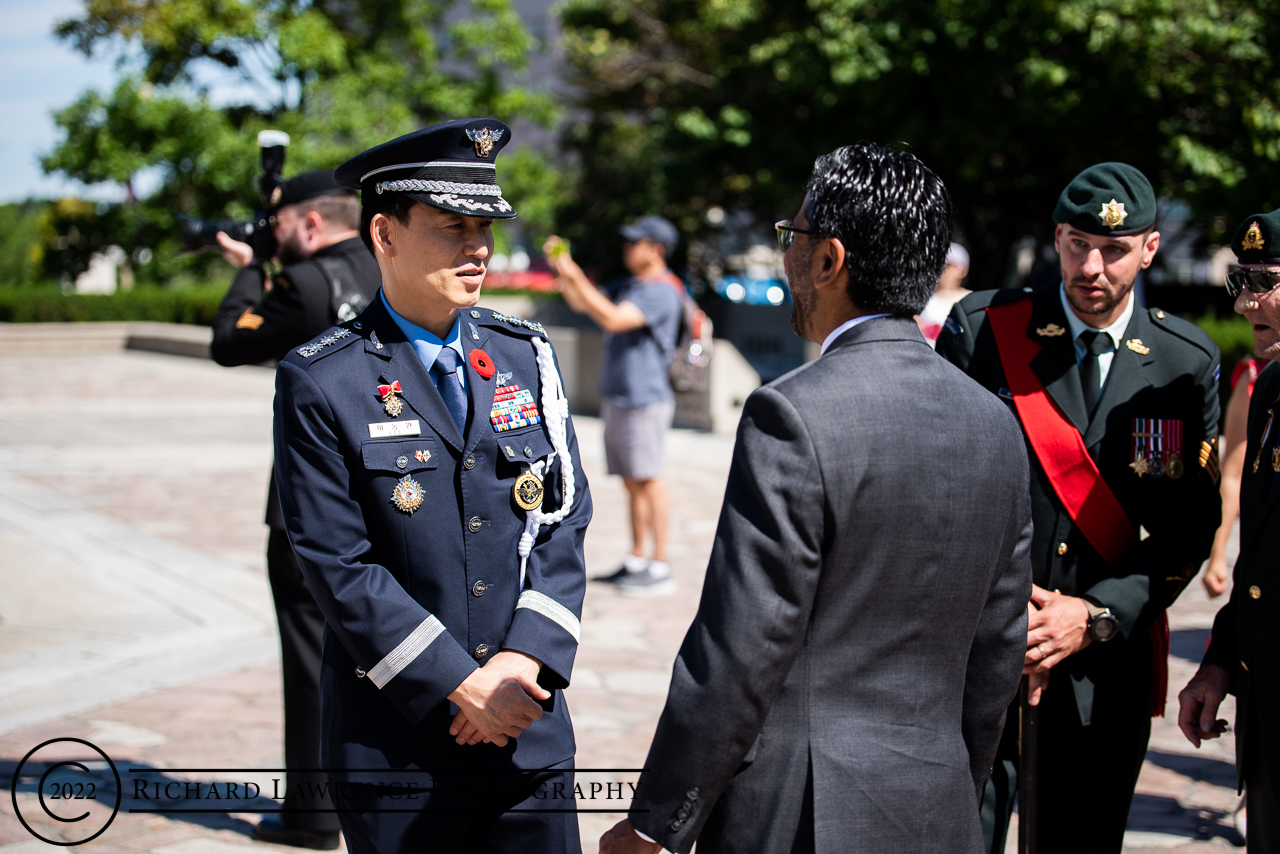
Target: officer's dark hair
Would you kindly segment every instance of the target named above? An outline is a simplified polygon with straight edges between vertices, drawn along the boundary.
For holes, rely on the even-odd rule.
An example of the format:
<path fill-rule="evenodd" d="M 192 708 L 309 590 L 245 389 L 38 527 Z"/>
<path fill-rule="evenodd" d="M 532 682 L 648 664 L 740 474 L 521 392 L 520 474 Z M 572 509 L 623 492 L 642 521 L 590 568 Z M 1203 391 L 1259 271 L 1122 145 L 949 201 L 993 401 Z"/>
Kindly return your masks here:
<path fill-rule="evenodd" d="M 951 240 L 951 200 L 943 182 L 913 154 L 869 143 L 859 143 L 838 149 L 817 159 L 806 189 L 811 196 L 807 216 L 810 229 L 822 236 L 838 238 L 845 248 L 849 298 L 863 311 L 908 315 L 919 315 L 936 289 Z"/>
<path fill-rule="evenodd" d="M 371 223 L 375 215 L 381 213 L 403 225 L 408 225 L 411 210 L 417 202 L 408 195 L 401 193 L 388 193 L 378 194 L 371 189 L 362 192 L 362 200 L 359 219 L 360 236 L 367 249 L 376 259 L 377 255 L 371 238 Z"/>
<path fill-rule="evenodd" d="M 346 229 L 356 229 L 360 221 L 360 205 L 355 195 L 351 193 L 332 193 L 304 200 L 296 203 L 297 213 L 300 217 L 311 211 L 316 211 L 327 224 Z"/>

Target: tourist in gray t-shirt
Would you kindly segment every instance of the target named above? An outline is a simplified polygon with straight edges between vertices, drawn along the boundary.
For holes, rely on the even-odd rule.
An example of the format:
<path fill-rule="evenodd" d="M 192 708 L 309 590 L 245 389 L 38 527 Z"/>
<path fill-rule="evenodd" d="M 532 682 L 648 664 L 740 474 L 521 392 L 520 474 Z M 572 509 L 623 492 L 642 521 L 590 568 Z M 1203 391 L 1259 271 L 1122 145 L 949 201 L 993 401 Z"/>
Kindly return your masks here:
<path fill-rule="evenodd" d="M 684 285 L 668 269 L 666 260 L 678 243 L 677 229 L 662 217 L 646 216 L 620 230 L 625 242 L 622 260 L 632 276 L 604 290 L 595 287 L 569 255 L 566 244 L 553 235 L 543 248 L 568 306 L 587 315 L 605 332 L 601 387 L 606 456 L 609 474 L 621 475 L 629 497 L 633 547 L 619 571 L 598 580 L 614 583 L 626 595 L 653 595 L 673 592 L 675 588 L 665 556 L 669 512 L 665 485 L 661 477 L 664 439 L 674 413 L 674 397 L 666 370 L 674 354 L 683 309 Z M 653 545 L 652 557 L 646 557 L 645 547 L 651 533 Z"/>

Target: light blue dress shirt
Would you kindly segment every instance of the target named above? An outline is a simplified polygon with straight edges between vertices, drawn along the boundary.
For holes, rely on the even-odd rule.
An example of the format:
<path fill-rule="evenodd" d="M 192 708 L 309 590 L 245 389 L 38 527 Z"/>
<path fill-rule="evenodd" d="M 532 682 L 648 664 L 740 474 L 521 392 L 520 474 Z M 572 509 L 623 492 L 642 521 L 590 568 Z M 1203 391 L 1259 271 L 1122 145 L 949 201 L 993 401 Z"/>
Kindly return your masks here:
<path fill-rule="evenodd" d="M 466 390 L 466 379 L 465 375 L 466 355 L 460 342 L 460 315 L 455 322 L 448 335 L 444 340 L 407 320 L 397 313 L 390 305 L 382 290 L 380 296 L 385 307 L 394 321 L 412 345 L 420 359 L 430 373 L 443 346 L 448 346 L 455 350 L 461 358 L 461 365 L 456 372 L 462 388 Z"/>

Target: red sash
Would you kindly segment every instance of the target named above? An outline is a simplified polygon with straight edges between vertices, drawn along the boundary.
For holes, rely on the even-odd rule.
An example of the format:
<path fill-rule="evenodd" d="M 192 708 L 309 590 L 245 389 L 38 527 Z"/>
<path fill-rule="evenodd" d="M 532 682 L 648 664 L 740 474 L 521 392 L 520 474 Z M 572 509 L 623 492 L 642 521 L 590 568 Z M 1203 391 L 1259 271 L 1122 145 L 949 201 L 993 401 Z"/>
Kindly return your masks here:
<path fill-rule="evenodd" d="M 1088 452 L 1081 434 L 1054 405 L 1043 385 L 1029 366 L 1041 347 L 1025 335 L 1033 311 L 1030 299 L 987 308 L 987 315 L 1013 399 L 1029 442 L 1059 499 L 1077 526 L 1102 557 L 1111 564 L 1137 543 L 1137 535 L 1123 508 L 1103 478 Z M 1153 716 L 1163 716 L 1167 691 L 1167 658 L 1169 647 L 1168 615 L 1163 612 L 1151 631 L 1155 658 L 1151 711 Z"/>

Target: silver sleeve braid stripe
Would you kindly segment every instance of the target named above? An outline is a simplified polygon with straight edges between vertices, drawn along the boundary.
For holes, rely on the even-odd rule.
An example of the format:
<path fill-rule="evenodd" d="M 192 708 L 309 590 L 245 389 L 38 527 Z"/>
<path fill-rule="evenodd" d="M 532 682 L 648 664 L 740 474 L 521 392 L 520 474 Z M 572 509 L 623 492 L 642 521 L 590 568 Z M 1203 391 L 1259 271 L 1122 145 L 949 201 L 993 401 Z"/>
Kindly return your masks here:
<path fill-rule="evenodd" d="M 375 187 L 378 194 L 385 192 L 424 192 L 451 193 L 464 195 L 501 197 L 501 188 L 496 184 L 461 183 L 442 181 L 411 179 L 379 182 Z"/>
<path fill-rule="evenodd" d="M 421 623 L 390 653 L 367 673 L 368 677 L 380 690 L 423 652 L 445 631 L 445 626 L 433 615 L 428 617 Z"/>

